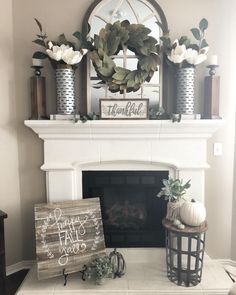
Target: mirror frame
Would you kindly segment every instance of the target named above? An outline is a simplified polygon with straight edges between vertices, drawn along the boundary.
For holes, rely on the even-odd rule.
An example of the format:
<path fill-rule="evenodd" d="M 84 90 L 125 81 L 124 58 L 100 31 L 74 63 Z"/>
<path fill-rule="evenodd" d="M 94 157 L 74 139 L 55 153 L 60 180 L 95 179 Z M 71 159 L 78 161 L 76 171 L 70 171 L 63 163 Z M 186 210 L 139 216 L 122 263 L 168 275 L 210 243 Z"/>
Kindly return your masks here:
<path fill-rule="evenodd" d="M 169 95 L 169 79 L 168 81 L 169 74 L 168 67 L 164 59 L 162 59 L 162 65 L 161 63 L 162 69 L 162 105 L 167 112 L 168 109 L 168 105 L 167 98 Z M 88 110 L 87 111 L 88 101 L 87 103 L 88 97 L 87 93 L 88 91 L 88 78 L 89 80 L 88 73 L 88 57 L 86 56 L 87 57 L 83 60 L 82 67 L 82 72 L 84 76 L 85 74 L 85 79 L 82 87 L 83 107 L 81 110 L 82 115 L 83 114 L 87 114 Z M 169 32 L 167 20 L 163 10 L 159 4 L 154 0 L 145 0 L 148 2 L 155 8 L 160 18 L 160 22 L 162 25 L 162 30 L 163 34 L 167 33 Z M 82 27 L 82 31 L 85 36 L 89 33 L 89 26 L 88 21 L 90 17 L 91 14 L 98 4 L 99 4 L 104 0 L 95 0 L 89 7 L 87 10 L 83 20 Z"/>

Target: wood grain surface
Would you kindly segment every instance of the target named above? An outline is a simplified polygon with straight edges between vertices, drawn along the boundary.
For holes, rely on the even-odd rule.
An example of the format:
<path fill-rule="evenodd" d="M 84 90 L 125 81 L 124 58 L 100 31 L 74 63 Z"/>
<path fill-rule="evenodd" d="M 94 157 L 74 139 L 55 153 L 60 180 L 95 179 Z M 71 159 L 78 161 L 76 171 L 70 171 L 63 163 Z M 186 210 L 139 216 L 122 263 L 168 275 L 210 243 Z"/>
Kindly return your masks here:
<path fill-rule="evenodd" d="M 50 203 L 35 205 L 35 221 L 36 243 L 36 249 L 38 272 L 38 279 L 44 279 L 62 275 L 64 269 L 66 274 L 82 270 L 84 265 L 88 263 L 95 256 L 105 252 L 105 246 L 99 198 L 92 198 L 83 200 L 59 202 L 57 203 Z"/>
<path fill-rule="evenodd" d="M 177 227 L 173 225 L 173 222 L 168 220 L 169 219 L 164 218 L 162 221 L 163 226 L 168 230 L 175 232 L 183 233 L 184 234 L 188 234 L 201 233 L 207 231 L 208 228 L 207 221 L 205 221 L 199 226 L 187 226 L 186 224 L 184 229 L 178 229 Z"/>

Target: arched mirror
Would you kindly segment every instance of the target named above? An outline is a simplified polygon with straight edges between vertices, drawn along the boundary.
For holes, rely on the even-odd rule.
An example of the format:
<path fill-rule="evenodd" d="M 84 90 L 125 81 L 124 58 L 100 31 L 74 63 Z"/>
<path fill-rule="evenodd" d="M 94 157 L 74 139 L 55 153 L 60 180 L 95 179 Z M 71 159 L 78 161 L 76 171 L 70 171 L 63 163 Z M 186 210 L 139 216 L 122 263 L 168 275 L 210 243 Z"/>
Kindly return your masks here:
<path fill-rule="evenodd" d="M 168 26 L 164 13 L 158 3 L 154 0 L 121 0 L 117 1 L 111 0 L 97 0 L 90 6 L 84 19 L 83 30 L 88 32 L 88 26 L 90 29 L 89 35 L 92 37 L 96 34 L 109 23 L 114 23 L 118 21 L 128 20 L 132 24 L 142 24 L 149 28 L 151 31 L 150 35 L 159 41 L 159 39 L 163 32 L 168 32 Z M 163 70 L 162 63 L 159 67 L 158 71 L 155 72 L 150 82 L 143 83 L 139 90 L 135 92 L 128 92 L 124 91 L 121 95 L 121 92 L 111 93 L 105 83 L 101 83 L 90 60 L 88 57 L 86 66 L 87 86 L 86 92 L 87 102 L 87 112 L 92 112 L 99 113 L 99 98 L 149 98 L 149 108 L 157 108 L 158 105 L 162 105 L 163 83 Z M 123 67 L 132 70 L 137 67 L 137 58 L 133 52 L 129 50 L 125 51 L 121 51 L 116 55 L 112 56 L 117 66 Z M 162 31 L 157 24 L 158 21 L 161 25 Z"/>

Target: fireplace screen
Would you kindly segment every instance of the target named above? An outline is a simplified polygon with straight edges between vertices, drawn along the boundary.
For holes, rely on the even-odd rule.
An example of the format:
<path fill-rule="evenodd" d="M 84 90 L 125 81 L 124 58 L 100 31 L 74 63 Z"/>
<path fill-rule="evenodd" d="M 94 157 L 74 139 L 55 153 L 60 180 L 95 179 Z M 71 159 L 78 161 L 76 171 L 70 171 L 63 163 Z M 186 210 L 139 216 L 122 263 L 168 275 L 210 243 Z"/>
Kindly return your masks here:
<path fill-rule="evenodd" d="M 162 179 L 168 178 L 168 171 L 84 171 L 82 175 L 83 179 L 83 198 L 87 198 L 100 197 L 105 239 L 107 247 L 165 247 L 164 230 L 161 222 L 166 214 L 166 202 L 156 196 L 162 186 Z"/>

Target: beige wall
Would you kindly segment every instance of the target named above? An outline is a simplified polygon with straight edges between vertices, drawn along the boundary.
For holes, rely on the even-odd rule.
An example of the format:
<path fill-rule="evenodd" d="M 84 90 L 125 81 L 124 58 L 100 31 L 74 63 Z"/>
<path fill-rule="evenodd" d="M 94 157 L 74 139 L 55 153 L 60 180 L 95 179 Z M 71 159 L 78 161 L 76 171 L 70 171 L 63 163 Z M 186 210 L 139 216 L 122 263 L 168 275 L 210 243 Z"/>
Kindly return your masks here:
<path fill-rule="evenodd" d="M 235 155 L 234 162 L 234 183 L 233 196 L 233 200 L 232 217 L 232 230 L 231 232 L 232 236 L 231 253 L 231 259 L 235 261 L 236 261 L 236 229 L 235 231 L 236 225 L 236 157 Z M 234 154 L 236 155 L 236 137 L 235 140 L 235 150 Z M 235 128 L 236 126 L 236 120 L 235 122 Z"/>
<path fill-rule="evenodd" d="M 236 101 L 235 66 L 236 66 L 234 57 L 235 55 L 236 39 L 233 37 L 236 24 L 236 3 L 234 0 L 226 1 L 215 1 L 220 3 L 212 10 L 215 11 L 213 18 L 214 22 L 213 31 L 211 37 L 211 44 L 214 44 L 214 51 L 219 55 L 220 65 L 219 72 L 221 76 L 221 97 L 220 106 L 221 114 L 226 122 L 225 126 L 210 140 L 208 145 L 209 151 L 208 156 L 211 169 L 208 171 L 206 179 L 206 201 L 208 212 L 209 227 L 207 248 L 212 256 L 218 258 L 231 257 L 232 208 L 233 192 L 234 153 L 235 133 L 235 105 Z M 212 156 L 213 142 L 223 142 L 223 157 Z M 219 22 L 218 20 L 222 20 L 218 26 Z"/>
<path fill-rule="evenodd" d="M 41 203 L 46 201 L 45 174 L 39 169 L 43 162 L 43 142 L 29 129 L 23 125 L 23 120 L 30 118 L 30 98 L 29 79 L 32 74 L 31 63 L 31 57 L 34 51 L 40 48 L 31 42 L 35 37 L 38 30 L 33 19 L 34 16 L 40 20 L 47 31 L 49 38 L 54 38 L 63 32 L 69 36 L 75 31 L 81 29 L 82 19 L 85 11 L 92 1 L 84 1 L 72 0 L 68 1 L 60 0 L 43 0 L 37 1 L 33 0 L 20 0 L 22 1 L 13 0 L 13 8 L 14 46 L 16 85 L 16 96 L 18 143 L 19 163 L 19 172 L 20 192 L 22 212 L 22 226 L 23 254 L 22 259 L 34 259 L 35 255 L 34 230 L 34 214 L 33 212 L 34 204 Z M 47 101 L 48 113 L 52 113 L 55 109 L 55 88 L 52 69 L 48 66 L 44 73 L 47 79 Z"/>
<path fill-rule="evenodd" d="M 19 1 L 13 0 L 13 24 L 15 71 L 15 83 L 13 83 L 12 52 L 12 39 L 8 40 L 9 47 L 1 45 L 5 51 L 5 56 L 4 67 L 0 66 L 2 104 L 0 122 L 4 127 L 3 136 L 1 136 L 1 164 L 2 174 L 5 174 L 4 182 L 0 189 L 1 199 L 1 208 L 13 214 L 7 225 L 7 245 L 8 265 L 23 259 L 33 259 L 34 255 L 33 204 L 45 201 L 45 175 L 40 170 L 40 166 L 43 162 L 43 145 L 41 140 L 22 124 L 30 115 L 30 103 L 29 78 L 32 73 L 30 66 L 32 53 L 38 47 L 31 43 L 37 30 L 32 17 L 37 17 L 47 30 L 49 37 L 53 39 L 62 32 L 69 34 L 81 28 L 83 15 L 93 0 L 49 0 L 23 0 Z M 232 62 L 234 58 L 234 50 L 236 46 L 233 33 L 235 27 L 236 13 L 235 0 L 227 0 L 227 7 L 224 0 L 186 0 L 172 1 L 160 0 L 159 2 L 165 11 L 173 37 L 183 34 L 187 34 L 189 29 L 198 23 L 202 17 L 206 17 L 210 23 L 208 34 L 208 39 L 211 46 L 211 54 L 219 54 L 220 68 L 218 72 L 221 76 L 221 114 L 226 121 L 225 127 L 220 130 L 209 143 L 209 162 L 211 166 L 206 177 L 206 201 L 209 225 L 207 244 L 208 253 L 214 257 L 221 258 L 229 258 L 231 253 L 231 232 L 233 172 L 234 139 L 235 117 L 235 91 L 233 75 L 236 66 Z M 47 103 L 49 112 L 53 112 L 55 105 L 55 92 L 52 71 L 49 67 L 43 72 L 47 74 Z M 5 28 L 2 30 L 6 39 L 12 34 L 10 0 L 5 0 L 8 15 L 2 10 Z M 223 157 L 212 157 L 212 145 L 215 141 L 223 143 Z M 198 70 L 199 100 L 199 109 L 201 111 L 203 79 L 205 69 Z M 21 256 L 21 240 L 23 244 L 23 252 Z M 14 90 L 13 85 L 15 85 L 15 95 L 11 92 Z M 21 215 L 23 231 L 21 231 Z M 17 235 L 18 243 L 14 242 Z M 20 215 L 20 206 L 22 210 Z M 1 42 L 5 39 L 1 38 Z M 5 142 L 8 146 L 7 150 Z"/>
<path fill-rule="evenodd" d="M 207 32 L 207 39 L 210 46 L 210 50 L 209 54 L 217 54 L 219 57 L 220 68 L 216 71 L 221 77 L 221 90 L 220 113 L 225 121 L 225 126 L 215 134 L 208 144 L 208 162 L 211 167 L 206 174 L 206 203 L 209 227 L 207 235 L 207 252 L 214 258 L 231 258 L 231 232 L 235 234 L 231 227 L 232 221 L 233 172 L 234 160 L 235 126 L 235 105 L 236 99 L 235 68 L 236 64 L 234 56 L 235 56 L 236 40 L 233 36 L 236 25 L 236 1 L 232 0 L 199 0 L 197 1 L 191 0 L 169 1 L 161 0 L 159 1 L 166 14 L 170 29 L 177 38 L 179 32 L 187 34 L 187 30 L 198 24 L 199 20 L 203 17 L 207 18 L 209 22 L 209 28 Z M 202 67 L 198 72 L 198 84 L 200 88 L 198 91 L 199 109 L 202 110 L 203 94 L 203 77 L 208 72 Z M 223 145 L 223 156 L 213 156 L 213 142 L 221 142 Z"/>
<path fill-rule="evenodd" d="M 7 258 L 7 264 L 12 264 L 22 260 L 22 223 L 19 181 L 18 164 L 18 154 L 17 131 L 16 111 L 15 90 L 15 85 L 13 61 L 14 61 L 13 50 L 13 37 L 12 14 L 12 1 L 8 0 L 4 0 L 1 4 L 5 8 L 0 10 L 0 20 L 1 18 L 0 33 L 1 38 L 0 45 L 0 58 L 1 62 L 0 71 L 0 87 L 1 91 L 0 98 L 1 105 L 0 110 L 0 167 L 1 171 L 0 184 L 0 209 L 8 213 L 8 218 L 5 223 Z"/>

